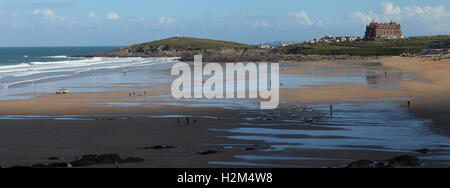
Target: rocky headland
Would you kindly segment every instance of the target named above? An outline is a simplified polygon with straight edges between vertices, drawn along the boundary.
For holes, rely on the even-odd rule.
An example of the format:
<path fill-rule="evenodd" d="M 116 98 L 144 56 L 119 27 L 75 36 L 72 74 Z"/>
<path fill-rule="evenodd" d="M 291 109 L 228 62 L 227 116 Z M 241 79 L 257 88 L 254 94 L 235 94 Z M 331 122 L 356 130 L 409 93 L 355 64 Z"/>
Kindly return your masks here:
<path fill-rule="evenodd" d="M 277 49 L 261 49 L 253 46 L 231 42 L 203 39 L 180 37 L 176 38 L 171 38 L 147 43 L 128 46 L 119 48 L 114 51 L 101 54 L 96 54 L 85 56 L 88 57 L 179 57 L 181 61 L 193 61 L 194 55 L 203 55 L 203 61 L 208 62 L 272 62 L 295 61 L 316 61 L 339 60 L 365 60 L 378 58 L 374 56 L 370 57 L 343 55 L 312 55 L 290 54 L 284 53 Z"/>

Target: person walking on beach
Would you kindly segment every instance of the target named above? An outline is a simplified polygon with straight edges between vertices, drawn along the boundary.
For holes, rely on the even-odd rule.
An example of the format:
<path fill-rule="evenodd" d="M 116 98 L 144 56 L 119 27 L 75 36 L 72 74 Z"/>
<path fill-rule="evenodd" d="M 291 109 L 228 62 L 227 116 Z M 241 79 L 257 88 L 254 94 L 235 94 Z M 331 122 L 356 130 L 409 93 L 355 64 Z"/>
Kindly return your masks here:
<path fill-rule="evenodd" d="M 332 119 L 333 117 L 333 105 L 330 105 L 330 115 Z"/>

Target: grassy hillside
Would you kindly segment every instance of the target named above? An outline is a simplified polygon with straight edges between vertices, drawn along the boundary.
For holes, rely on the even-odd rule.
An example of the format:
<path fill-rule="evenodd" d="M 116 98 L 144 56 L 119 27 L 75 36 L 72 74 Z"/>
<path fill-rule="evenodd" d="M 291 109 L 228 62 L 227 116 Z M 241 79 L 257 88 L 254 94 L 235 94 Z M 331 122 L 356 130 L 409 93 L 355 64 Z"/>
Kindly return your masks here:
<path fill-rule="evenodd" d="M 238 43 L 234 42 L 222 41 L 216 40 L 204 39 L 184 37 L 177 37 L 173 38 L 170 38 L 146 43 L 135 46 L 136 47 L 147 47 L 154 46 L 152 47 L 165 46 L 169 47 L 172 49 L 197 49 L 201 50 L 208 49 L 215 49 L 232 48 L 236 49 L 237 48 L 255 48 L 252 46 Z"/>
<path fill-rule="evenodd" d="M 450 39 L 450 36 L 421 37 L 401 39 L 386 40 L 366 41 L 349 42 L 341 43 L 330 43 L 308 44 L 301 44 L 285 47 L 280 49 L 282 53 L 290 54 L 319 55 L 343 55 L 347 54 L 350 55 L 369 56 L 392 55 L 400 55 L 406 53 L 414 54 L 419 52 L 433 42 L 445 41 Z"/>

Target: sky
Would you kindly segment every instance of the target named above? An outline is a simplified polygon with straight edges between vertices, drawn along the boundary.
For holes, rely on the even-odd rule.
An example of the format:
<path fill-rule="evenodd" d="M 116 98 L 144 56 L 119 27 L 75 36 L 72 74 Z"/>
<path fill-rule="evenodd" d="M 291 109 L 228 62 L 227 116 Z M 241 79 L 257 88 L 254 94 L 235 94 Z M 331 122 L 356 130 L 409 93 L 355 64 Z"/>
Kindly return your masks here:
<path fill-rule="evenodd" d="M 251 44 L 279 41 L 301 41 L 308 40 L 326 35 L 341 36 L 364 36 L 365 26 L 373 20 L 381 22 L 395 21 L 402 24 L 405 36 L 416 36 L 450 34 L 450 0 L 444 0 L 265 0 L 109 0 L 0 0 L 0 47 L 51 46 L 120 46 L 162 39 L 179 35 L 184 36 L 227 40 Z"/>

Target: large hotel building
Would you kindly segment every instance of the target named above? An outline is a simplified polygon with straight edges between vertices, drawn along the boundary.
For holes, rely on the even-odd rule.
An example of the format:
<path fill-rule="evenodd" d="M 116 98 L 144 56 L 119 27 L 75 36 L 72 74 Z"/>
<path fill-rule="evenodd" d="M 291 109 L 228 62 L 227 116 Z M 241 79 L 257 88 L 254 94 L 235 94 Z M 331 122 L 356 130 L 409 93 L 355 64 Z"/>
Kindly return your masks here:
<path fill-rule="evenodd" d="M 401 25 L 395 22 L 385 23 L 378 23 L 374 21 L 375 22 L 370 23 L 370 25 L 367 25 L 366 30 L 365 36 L 365 40 L 388 39 L 392 39 L 403 38 L 403 34 L 402 32 Z"/>

